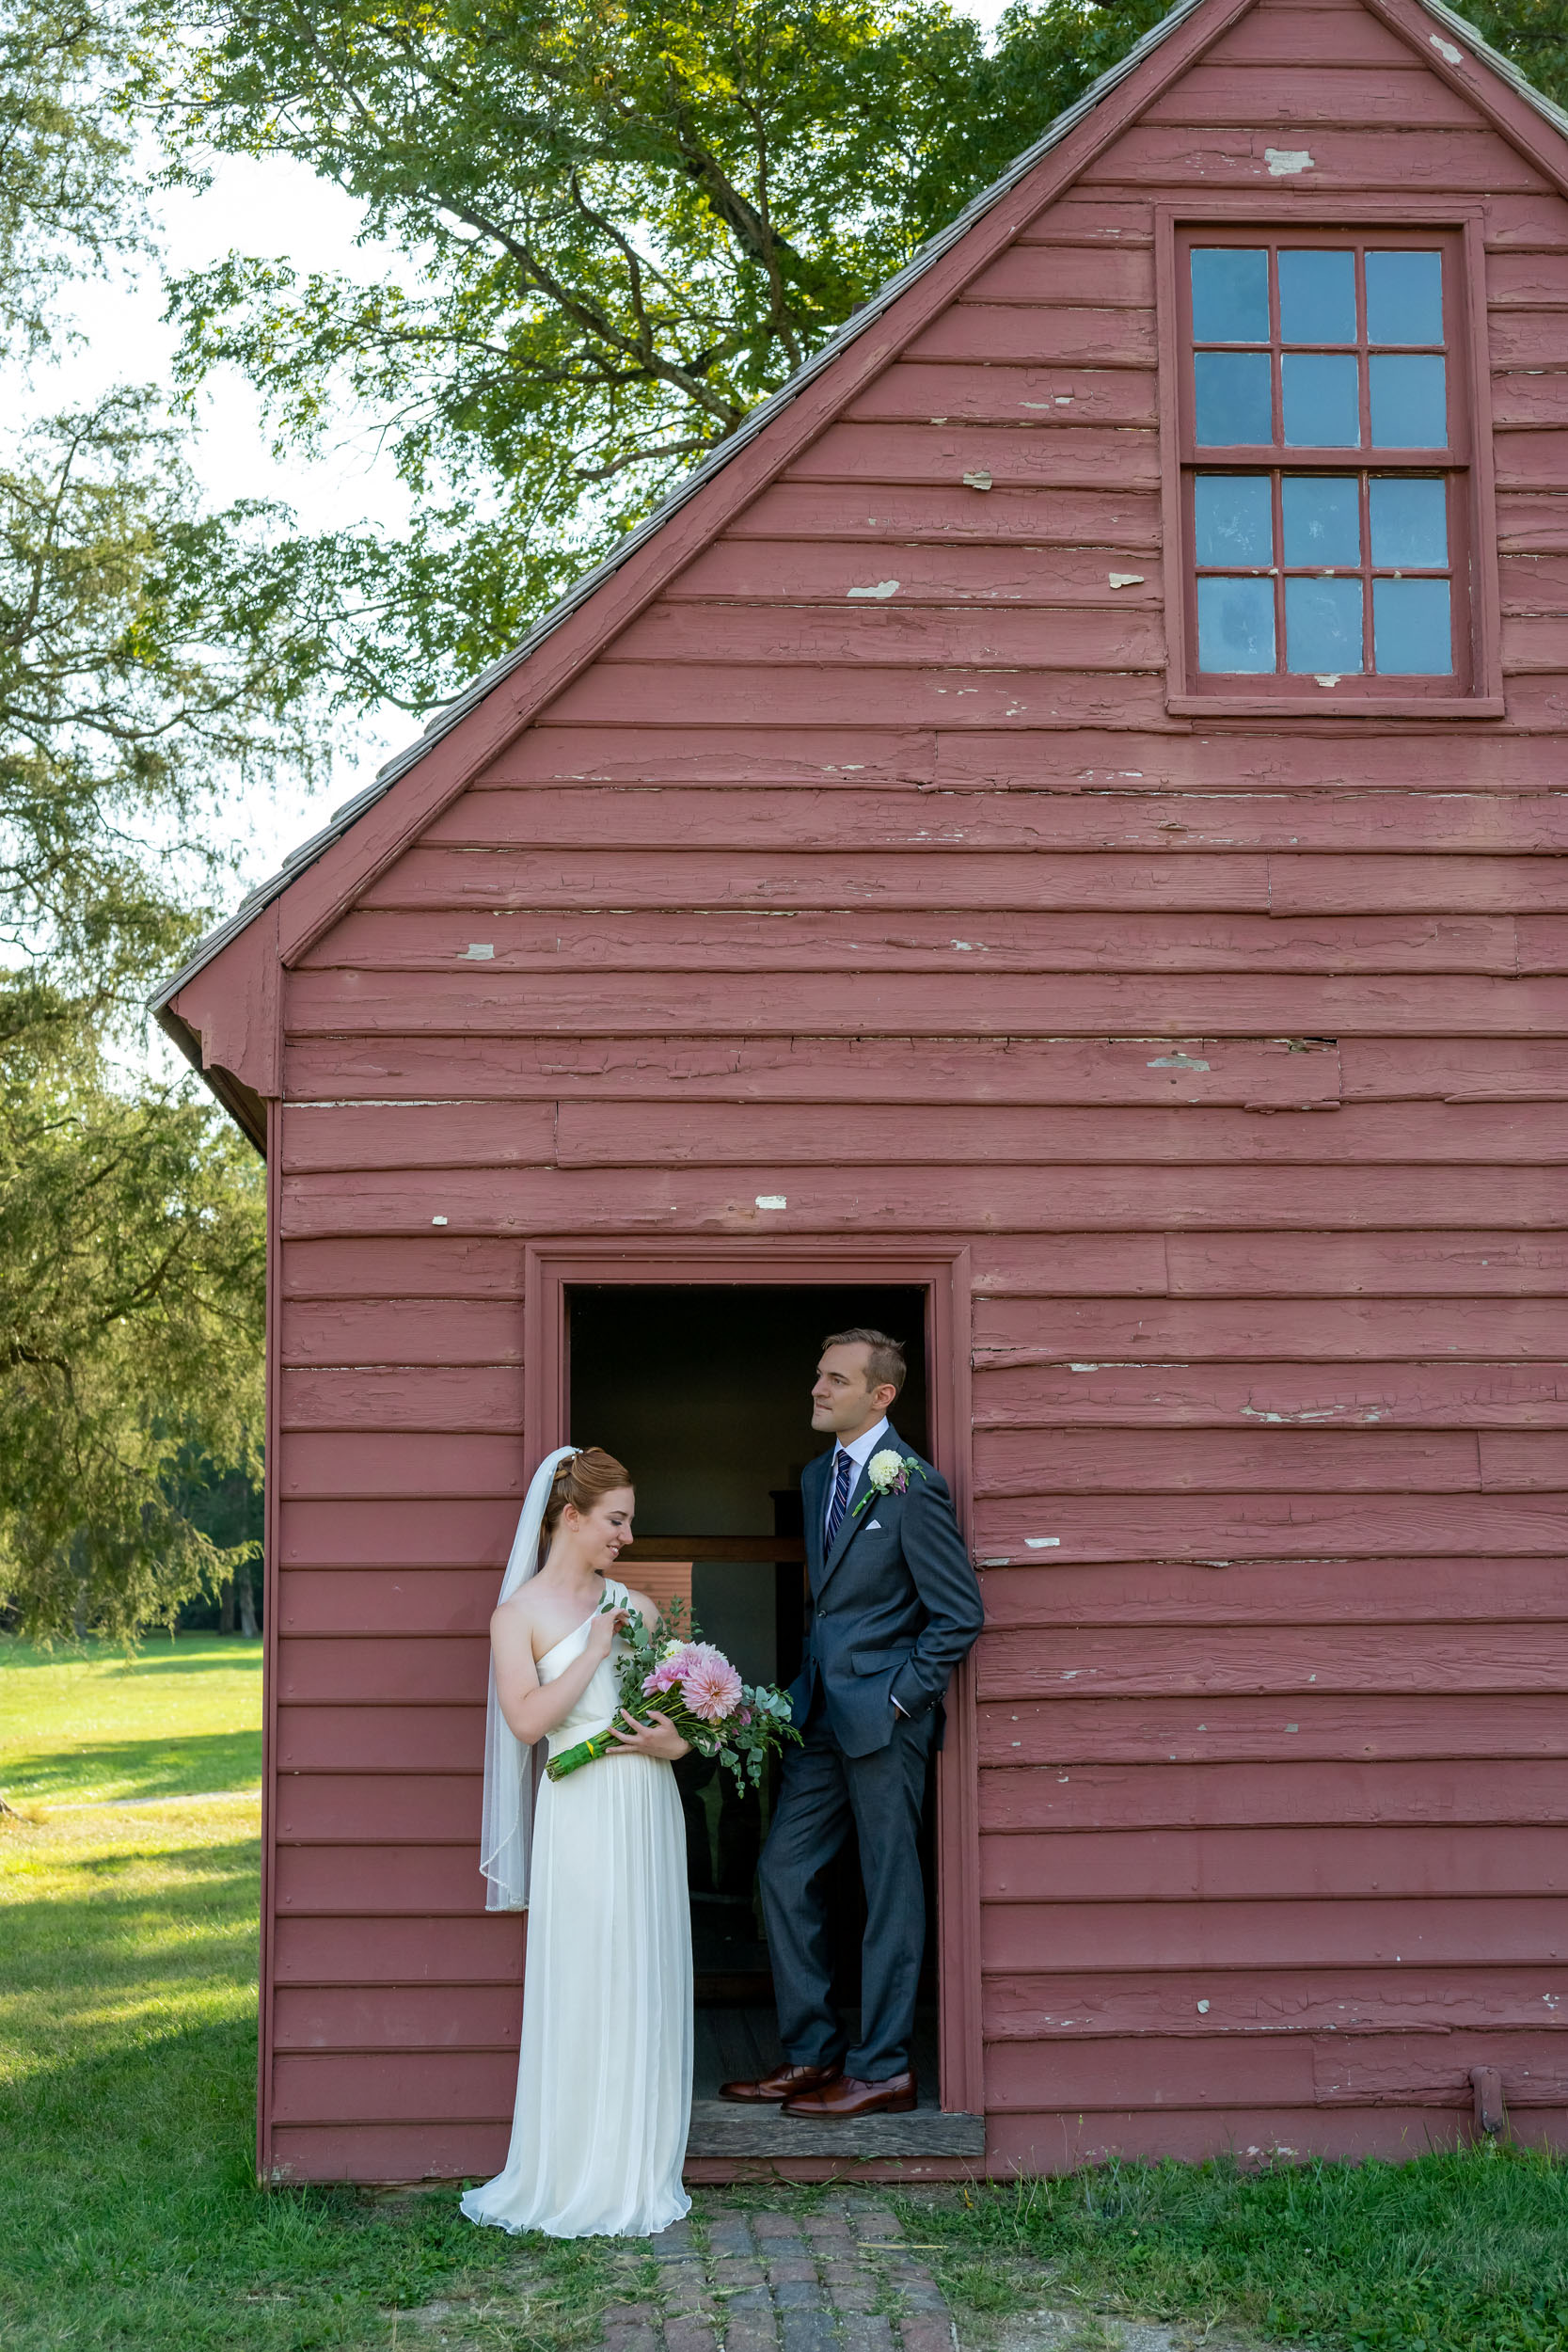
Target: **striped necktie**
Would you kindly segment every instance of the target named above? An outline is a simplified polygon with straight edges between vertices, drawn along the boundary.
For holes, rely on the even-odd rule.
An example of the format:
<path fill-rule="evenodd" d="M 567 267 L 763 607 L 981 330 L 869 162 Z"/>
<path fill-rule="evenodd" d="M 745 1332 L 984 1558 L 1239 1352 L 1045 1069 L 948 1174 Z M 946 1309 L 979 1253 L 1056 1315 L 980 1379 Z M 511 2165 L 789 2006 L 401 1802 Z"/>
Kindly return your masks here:
<path fill-rule="evenodd" d="M 854 1466 L 852 1458 L 846 1451 L 840 1450 L 837 1454 L 833 1489 L 830 1502 L 826 1525 L 825 1555 L 831 1552 L 843 1522 L 847 1504 Z"/>

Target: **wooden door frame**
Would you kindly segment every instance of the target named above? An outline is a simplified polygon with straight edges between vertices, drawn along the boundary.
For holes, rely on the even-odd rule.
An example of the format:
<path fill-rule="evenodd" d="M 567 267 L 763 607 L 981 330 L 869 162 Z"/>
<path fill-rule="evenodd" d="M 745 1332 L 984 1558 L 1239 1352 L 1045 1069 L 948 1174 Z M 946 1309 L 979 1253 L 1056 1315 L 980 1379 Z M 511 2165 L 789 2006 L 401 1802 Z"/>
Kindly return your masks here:
<path fill-rule="evenodd" d="M 713 1238 L 703 1242 L 666 1236 L 608 1240 L 603 1235 L 528 1244 L 524 1252 L 524 1429 L 531 1460 L 569 1440 L 565 1291 L 572 1284 L 786 1286 L 905 1284 L 924 1291 L 931 1457 L 949 1485 L 961 1527 L 969 1520 L 972 1454 L 971 1374 L 972 1276 L 968 1245 Z M 973 1654 L 956 1672 L 946 1698 L 946 1738 L 938 1761 L 936 1824 L 940 2093 L 942 2109 L 972 2114 L 984 2111 L 981 1994 L 977 1726 Z"/>

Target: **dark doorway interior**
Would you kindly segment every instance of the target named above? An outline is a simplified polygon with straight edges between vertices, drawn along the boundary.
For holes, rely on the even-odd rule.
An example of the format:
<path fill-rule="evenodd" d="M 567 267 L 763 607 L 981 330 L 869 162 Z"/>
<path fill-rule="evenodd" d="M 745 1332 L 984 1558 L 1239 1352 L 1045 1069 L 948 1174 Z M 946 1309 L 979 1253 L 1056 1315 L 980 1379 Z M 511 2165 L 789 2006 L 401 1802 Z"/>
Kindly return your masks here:
<path fill-rule="evenodd" d="M 746 1679 L 789 1683 L 799 1670 L 804 1618 L 804 1565 L 799 1483 L 802 1466 L 825 1446 L 810 1425 L 809 1393 L 823 1335 L 853 1325 L 882 1328 L 905 1342 L 911 1374 L 891 1419 L 908 1442 L 929 1454 L 925 1292 L 914 1286 L 777 1286 L 595 1284 L 571 1287 L 567 1298 L 571 1436 L 578 1442 L 602 1444 L 626 1463 L 637 1486 L 637 1539 L 625 1572 L 636 1585 L 638 1561 L 692 1559 L 692 1613 L 704 1632 L 733 1658 Z M 773 1790 L 738 1798 L 728 1777 L 694 1756 L 676 1767 L 686 1816 L 699 2013 L 697 2097 L 710 2096 L 722 2074 L 752 2072 L 774 2057 L 771 1981 L 754 1878 Z M 851 2011 L 858 1999 L 859 1938 L 863 1918 L 857 1857 L 850 1845 L 833 1886 L 831 1913 L 838 1923 L 837 1990 Z M 922 2105 L 937 2096 L 934 2040 L 935 1935 L 932 1855 L 927 1851 L 927 1933 L 922 2026 Z"/>

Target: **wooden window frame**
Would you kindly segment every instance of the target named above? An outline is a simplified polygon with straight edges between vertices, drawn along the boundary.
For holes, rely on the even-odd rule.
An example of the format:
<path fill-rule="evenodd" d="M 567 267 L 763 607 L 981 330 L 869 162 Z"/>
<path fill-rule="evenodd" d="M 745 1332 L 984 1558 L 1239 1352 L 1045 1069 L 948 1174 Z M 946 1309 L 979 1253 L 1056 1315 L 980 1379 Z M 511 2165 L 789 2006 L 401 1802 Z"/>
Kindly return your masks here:
<path fill-rule="evenodd" d="M 1485 204 L 1326 194 L 1292 183 L 1288 192 L 1248 191 L 1155 206 L 1157 332 L 1167 659 L 1166 708 L 1174 716 L 1192 718 L 1497 720 L 1506 716 L 1500 652 L 1500 621 L 1484 257 Z M 1463 542 L 1451 548 L 1454 610 L 1468 609 L 1468 675 L 1385 691 L 1375 674 L 1344 678 L 1337 687 L 1306 686 L 1291 676 L 1211 674 L 1199 684 L 1194 611 L 1196 563 L 1186 484 L 1194 461 L 1185 449 L 1188 348 L 1179 268 L 1184 232 L 1221 230 L 1229 237 L 1251 230 L 1270 240 L 1317 230 L 1458 235 L 1457 311 L 1448 336 L 1453 400 L 1465 425 L 1468 447 L 1449 449 L 1447 470 L 1465 472 Z M 1214 452 L 1213 471 L 1263 471 L 1279 468 L 1279 453 Z M 1366 449 L 1335 453 L 1342 471 L 1379 470 L 1373 452 Z"/>

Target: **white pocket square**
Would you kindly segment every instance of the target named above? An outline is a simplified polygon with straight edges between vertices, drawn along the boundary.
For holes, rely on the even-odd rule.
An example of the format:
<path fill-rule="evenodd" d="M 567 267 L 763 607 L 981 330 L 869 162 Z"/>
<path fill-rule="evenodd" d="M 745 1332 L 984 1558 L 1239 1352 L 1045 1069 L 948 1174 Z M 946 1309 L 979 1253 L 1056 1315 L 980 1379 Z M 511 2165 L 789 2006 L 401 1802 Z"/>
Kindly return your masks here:
<path fill-rule="evenodd" d="M 879 1529 L 881 1524 L 879 1520 L 874 1519 L 867 1523 L 865 1532 L 872 1532 Z"/>

